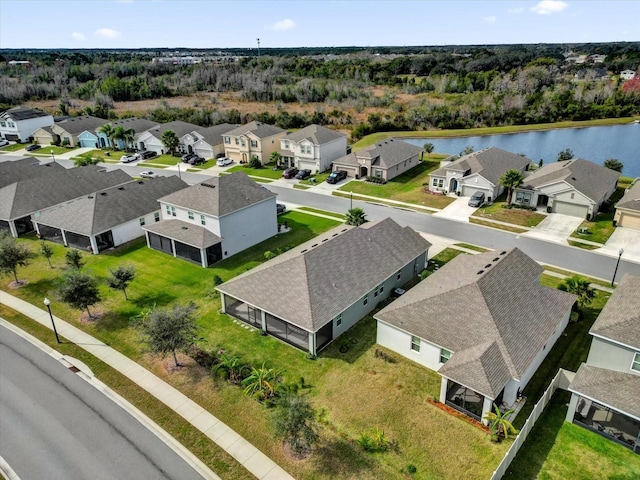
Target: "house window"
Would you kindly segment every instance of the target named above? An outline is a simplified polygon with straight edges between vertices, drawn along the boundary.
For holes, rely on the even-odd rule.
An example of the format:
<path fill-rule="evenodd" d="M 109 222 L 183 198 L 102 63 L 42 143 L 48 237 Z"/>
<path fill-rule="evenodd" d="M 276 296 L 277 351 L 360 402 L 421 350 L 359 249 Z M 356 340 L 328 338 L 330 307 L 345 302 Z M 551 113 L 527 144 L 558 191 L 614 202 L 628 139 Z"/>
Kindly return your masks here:
<path fill-rule="evenodd" d="M 258 146 L 258 142 L 254 140 L 251 140 L 250 143 L 251 148 L 257 148 Z"/>
<path fill-rule="evenodd" d="M 440 188 L 442 188 L 444 184 L 444 180 L 443 179 L 433 178 L 432 182 L 432 186 Z"/>
<path fill-rule="evenodd" d="M 368 303 L 368 294 L 367 294 L 363 296 L 363 306 L 366 306 Z"/>
<path fill-rule="evenodd" d="M 415 336 L 411 336 L 411 350 L 416 352 L 420 352 L 420 338 L 419 338 Z"/>
<path fill-rule="evenodd" d="M 143 217 L 139 218 L 139 220 L 140 226 L 144 226 L 146 222 L 144 217 Z"/>
<path fill-rule="evenodd" d="M 443 348 L 442 347 L 440 354 L 440 363 L 446 363 L 451 357 L 451 352 Z"/>
<path fill-rule="evenodd" d="M 633 363 L 632 361 L 631 369 L 635 371 L 640 372 L 640 353 L 636 352 L 634 356 Z"/>
<path fill-rule="evenodd" d="M 241 142 L 241 146 L 244 147 L 246 146 L 246 141 L 243 137 L 240 141 Z"/>
<path fill-rule="evenodd" d="M 166 205 L 166 213 L 169 215 L 171 215 L 171 207 L 168 205 Z"/>
<path fill-rule="evenodd" d="M 174 206 L 171 206 L 166 208 L 170 209 L 170 215 L 174 216 L 175 218 L 176 216 L 176 210 Z"/>
<path fill-rule="evenodd" d="M 398 281 L 399 279 L 400 281 L 402 271 L 400 270 L 398 270 L 396 276 Z"/>
<path fill-rule="evenodd" d="M 376 297 L 384 291 L 384 284 L 381 284 L 377 286 L 374 292 L 374 297 Z"/>
<path fill-rule="evenodd" d="M 154 215 L 154 220 L 155 222 L 159 222 L 160 220 L 160 214 L 159 212 L 155 212 Z"/>
<path fill-rule="evenodd" d="M 226 136 L 224 138 L 224 142 L 225 144 L 229 144 L 231 143 L 230 141 L 230 137 Z"/>
<path fill-rule="evenodd" d="M 336 325 L 336 326 L 340 326 L 342 322 L 342 313 L 340 313 L 334 318 Z"/>
<path fill-rule="evenodd" d="M 194 220 L 194 213 L 190 211 L 188 213 L 188 217 L 190 220 Z"/>
<path fill-rule="evenodd" d="M 574 199 L 575 195 L 574 191 L 573 193 L 572 191 L 570 198 L 573 199 Z"/>
<path fill-rule="evenodd" d="M 532 193 L 528 192 L 518 191 L 516 194 L 516 203 L 527 204 L 531 203 L 532 195 Z"/>
<path fill-rule="evenodd" d="M 4 128 L 5 126 L 6 128 L 6 122 L 0 122 L 0 126 Z"/>
<path fill-rule="evenodd" d="M 285 149 L 289 149 L 290 147 L 289 141 L 287 140 L 285 140 L 284 143 L 284 147 Z"/>
<path fill-rule="evenodd" d="M 380 169 L 376 169 L 375 172 L 375 176 L 378 178 L 382 178 L 383 174 L 383 171 Z"/>
<path fill-rule="evenodd" d="M 206 219 L 205 215 L 200 215 L 200 219 L 201 225 L 206 225 Z"/>
<path fill-rule="evenodd" d="M 9 128 L 15 128 L 15 123 L 12 121 L 8 121 L 7 123 Z"/>

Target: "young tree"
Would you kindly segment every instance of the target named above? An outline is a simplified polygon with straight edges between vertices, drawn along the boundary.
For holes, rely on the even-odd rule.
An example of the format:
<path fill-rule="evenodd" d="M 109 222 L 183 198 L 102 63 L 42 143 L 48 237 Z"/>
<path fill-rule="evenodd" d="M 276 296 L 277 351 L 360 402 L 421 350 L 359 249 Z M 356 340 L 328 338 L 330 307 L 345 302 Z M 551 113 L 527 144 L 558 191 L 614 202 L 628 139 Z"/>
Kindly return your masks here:
<path fill-rule="evenodd" d="M 262 165 L 259 158 L 255 155 L 252 155 L 251 159 L 250 160 L 249 165 L 251 168 L 258 169 L 262 167 Z"/>
<path fill-rule="evenodd" d="M 7 232 L 0 234 L 0 275 L 13 275 L 16 285 L 22 283 L 18 280 L 17 273 L 18 267 L 23 267 L 28 265 L 35 255 L 26 245 L 17 242 L 15 238 L 11 237 Z"/>
<path fill-rule="evenodd" d="M 42 255 L 46 258 L 49 264 L 50 268 L 53 268 L 50 260 L 53 255 L 53 248 L 48 244 L 44 241 L 41 241 L 40 246 L 40 251 Z"/>
<path fill-rule="evenodd" d="M 168 150 L 171 155 L 173 155 L 175 150 L 179 144 L 179 139 L 174 131 L 170 130 L 167 130 L 163 132 L 161 140 L 164 147 Z"/>
<path fill-rule="evenodd" d="M 99 291 L 97 279 L 87 274 L 77 271 L 72 271 L 65 276 L 59 288 L 59 293 L 60 297 L 64 302 L 69 304 L 73 307 L 80 310 L 85 309 L 90 318 L 93 317 L 88 306 L 92 306 L 101 301 L 101 296 Z"/>
<path fill-rule="evenodd" d="M 176 353 L 179 350 L 186 350 L 198 340 L 197 332 L 198 328 L 196 320 L 193 316 L 197 306 L 193 303 L 185 305 L 176 305 L 170 310 L 154 310 L 143 320 L 141 324 L 143 332 L 147 338 L 147 343 L 153 353 L 161 354 L 163 357 L 169 354 L 173 355 L 174 363 L 176 367 L 180 366 Z"/>
<path fill-rule="evenodd" d="M 99 164 L 100 160 L 98 157 L 93 158 L 91 154 L 92 153 L 88 152 L 86 153 L 81 155 L 74 160 L 74 164 L 76 167 L 80 167 Z"/>
<path fill-rule="evenodd" d="M 434 144 L 428 142 L 424 144 L 423 147 L 424 152 L 428 153 L 429 158 L 434 149 Z"/>
<path fill-rule="evenodd" d="M 66 252 L 65 256 L 67 265 L 72 268 L 73 268 L 79 272 L 86 262 L 83 259 L 82 255 L 77 249 L 71 249 Z"/>
<path fill-rule="evenodd" d="M 520 171 L 514 169 L 505 172 L 500 178 L 500 184 L 506 188 L 507 188 L 507 205 L 511 205 L 513 191 L 517 188 L 522 185 L 524 177 Z"/>
<path fill-rule="evenodd" d="M 278 385 L 282 382 L 282 372 L 272 368 L 266 368 L 263 362 L 262 367 L 258 368 L 252 367 L 248 376 L 241 382 L 244 387 L 244 393 L 250 396 L 256 397 L 258 400 L 263 401 L 274 396 Z"/>
<path fill-rule="evenodd" d="M 243 375 L 246 370 L 245 365 L 241 361 L 240 357 L 236 356 L 227 356 L 223 354 L 220 359 L 220 362 L 215 365 L 212 369 L 212 373 L 215 374 L 220 371 L 225 372 L 226 375 L 229 381 L 236 384 L 241 383 Z"/>
<path fill-rule="evenodd" d="M 489 422 L 489 426 L 491 433 L 499 438 L 503 436 L 506 440 L 510 432 L 516 435 L 517 431 L 508 419 L 506 418 L 514 412 L 513 410 L 502 412 L 494 402 L 494 412 L 488 411 L 484 417 Z"/>
<path fill-rule="evenodd" d="M 359 226 L 367 222 L 366 215 L 362 208 L 356 207 L 348 210 L 346 217 L 347 217 L 346 223 L 349 225 Z"/>
<path fill-rule="evenodd" d="M 126 300 L 128 300 L 126 289 L 135 277 L 135 270 L 133 266 L 121 265 L 114 270 L 110 269 L 109 271 L 111 275 L 107 280 L 108 286 L 113 289 L 120 290 L 122 291 L 124 295 Z"/>
<path fill-rule="evenodd" d="M 278 406 L 274 413 L 273 420 L 276 438 L 279 438 L 289 445 L 294 452 L 299 455 L 305 454 L 319 438 L 317 431 L 316 415 L 314 410 L 305 398 L 300 396 L 295 395 L 293 396 L 287 396 L 278 402 Z"/>
<path fill-rule="evenodd" d="M 459 156 L 463 156 L 468 155 L 474 152 L 474 147 L 472 146 L 467 146 L 460 152 Z"/>
<path fill-rule="evenodd" d="M 576 304 L 579 309 L 582 309 L 593 301 L 596 292 L 594 288 L 590 286 L 590 282 L 586 279 L 578 275 L 575 275 L 564 280 L 558 287 L 558 289 L 577 295 Z"/>
<path fill-rule="evenodd" d="M 270 161 L 276 164 L 276 166 L 280 166 L 280 163 L 282 159 L 282 156 L 279 151 L 275 151 L 271 153 L 269 157 Z"/>
<path fill-rule="evenodd" d="M 574 156 L 574 155 L 571 149 L 568 148 L 559 152 L 557 157 L 557 161 L 562 161 L 571 160 Z"/>
<path fill-rule="evenodd" d="M 604 161 L 603 166 L 618 172 L 622 172 L 622 171 L 624 167 L 623 163 L 618 160 L 614 158 L 611 158 Z"/>

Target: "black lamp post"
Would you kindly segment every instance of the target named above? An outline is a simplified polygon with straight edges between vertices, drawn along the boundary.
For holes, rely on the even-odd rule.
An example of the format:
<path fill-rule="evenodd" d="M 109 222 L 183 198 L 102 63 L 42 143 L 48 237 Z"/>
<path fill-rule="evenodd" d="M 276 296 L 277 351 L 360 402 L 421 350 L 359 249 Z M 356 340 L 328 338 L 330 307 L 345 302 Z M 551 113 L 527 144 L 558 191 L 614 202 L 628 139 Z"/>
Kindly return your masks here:
<path fill-rule="evenodd" d="M 353 194 L 351 190 L 350 195 L 350 208 L 352 211 L 353 207 Z"/>
<path fill-rule="evenodd" d="M 615 279 L 619 265 L 621 258 L 622 254 L 624 253 L 624 249 L 620 247 L 619 251 L 619 255 L 614 272 L 611 284 L 611 287 L 615 286 L 614 285 Z"/>
<path fill-rule="evenodd" d="M 45 297 L 43 303 L 47 306 L 48 310 L 51 320 L 56 339 L 58 344 L 62 343 L 61 342 L 59 338 L 53 316 L 51 311 L 50 304 L 51 303 L 49 299 Z"/>
<path fill-rule="evenodd" d="M 55 159 L 54 150 L 52 149 L 51 148 L 50 152 L 51 152 L 52 160 L 55 164 Z"/>

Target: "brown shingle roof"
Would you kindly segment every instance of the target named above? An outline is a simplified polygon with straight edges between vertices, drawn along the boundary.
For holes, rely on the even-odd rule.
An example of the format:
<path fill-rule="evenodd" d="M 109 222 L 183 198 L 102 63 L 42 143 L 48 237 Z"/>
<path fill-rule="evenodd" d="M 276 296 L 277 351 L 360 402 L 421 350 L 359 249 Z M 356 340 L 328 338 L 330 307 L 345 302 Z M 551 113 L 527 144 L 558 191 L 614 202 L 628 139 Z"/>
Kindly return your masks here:
<path fill-rule="evenodd" d="M 640 211 L 640 179 L 636 179 L 635 183 L 626 191 L 624 195 L 616 205 L 616 208 L 622 208 L 632 210 Z"/>
<path fill-rule="evenodd" d="M 494 185 L 498 185 L 501 177 L 506 171 L 513 170 L 521 171 L 531 162 L 528 158 L 494 147 L 489 148 L 468 154 L 431 173 L 434 176 L 445 176 L 447 170 L 452 170 L 465 172 L 465 176 L 476 174 L 480 175 Z"/>
<path fill-rule="evenodd" d="M 357 165 L 360 158 L 370 160 L 372 165 L 388 169 L 419 154 L 422 150 L 421 148 L 403 141 L 395 139 L 388 139 L 353 153 L 349 154 L 334 161 L 334 165 Z"/>
<path fill-rule="evenodd" d="M 175 219 L 168 219 L 143 227 L 144 230 L 166 237 L 171 238 L 175 240 L 200 249 L 206 248 L 221 242 L 222 239 L 206 228 L 183 221 Z"/>
<path fill-rule="evenodd" d="M 33 157 L 28 157 L 13 161 L 0 162 L 0 188 L 7 186 L 19 181 L 40 176 L 52 175 L 55 172 L 65 170 L 63 166 L 58 163 L 47 160 L 46 163 L 40 163 L 40 160 Z"/>
<path fill-rule="evenodd" d="M 94 132 L 100 127 L 108 122 L 107 120 L 92 116 L 84 115 L 85 116 L 71 117 L 56 123 L 55 125 L 72 135 L 77 135 L 85 131 Z"/>
<path fill-rule="evenodd" d="M 226 135 L 233 136 L 245 135 L 250 132 L 259 138 L 264 138 L 275 135 L 281 133 L 285 133 L 286 131 L 276 126 L 271 125 L 262 123 L 263 122 L 252 121 L 252 122 L 245 124 L 227 132 Z"/>
<path fill-rule="evenodd" d="M 321 145 L 335 140 L 341 138 L 346 138 L 347 135 L 337 131 L 319 125 L 313 124 L 289 134 L 282 139 L 285 139 L 294 142 L 299 142 L 306 139 L 315 145 Z"/>
<path fill-rule="evenodd" d="M 600 336 L 640 350 L 640 276 L 625 274 L 622 279 L 597 318 L 590 331 L 592 335 Z"/>

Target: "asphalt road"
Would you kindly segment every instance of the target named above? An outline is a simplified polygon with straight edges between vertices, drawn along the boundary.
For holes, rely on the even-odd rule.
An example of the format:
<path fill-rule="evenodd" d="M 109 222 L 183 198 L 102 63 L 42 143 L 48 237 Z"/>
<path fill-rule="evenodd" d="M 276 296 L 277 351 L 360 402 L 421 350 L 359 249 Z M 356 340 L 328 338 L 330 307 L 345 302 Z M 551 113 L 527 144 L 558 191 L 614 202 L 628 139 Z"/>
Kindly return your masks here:
<path fill-rule="evenodd" d="M 178 480 L 203 479 L 185 461 L 133 417 L 84 380 L 45 353 L 0 325 L 0 453 L 22 480 L 42 479 L 53 480 L 174 479 Z"/>

